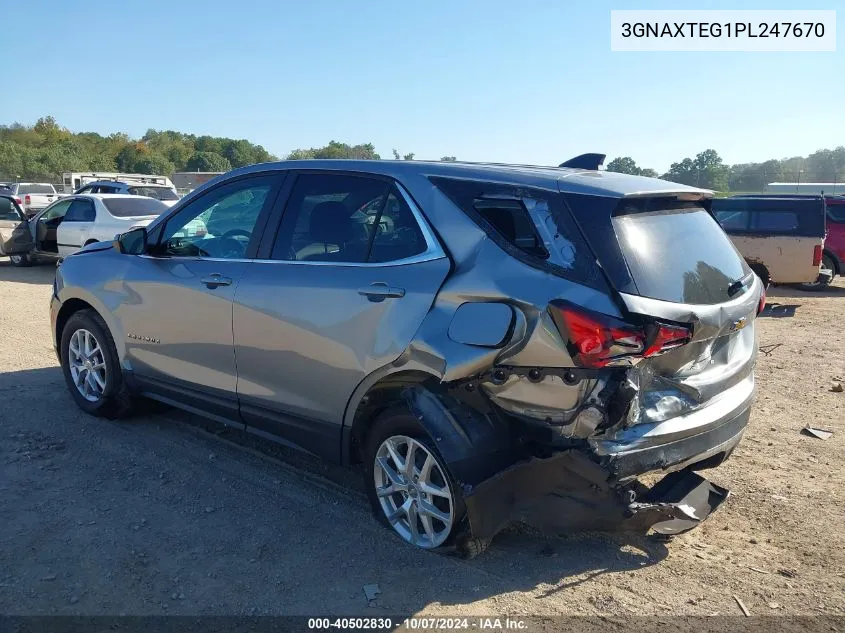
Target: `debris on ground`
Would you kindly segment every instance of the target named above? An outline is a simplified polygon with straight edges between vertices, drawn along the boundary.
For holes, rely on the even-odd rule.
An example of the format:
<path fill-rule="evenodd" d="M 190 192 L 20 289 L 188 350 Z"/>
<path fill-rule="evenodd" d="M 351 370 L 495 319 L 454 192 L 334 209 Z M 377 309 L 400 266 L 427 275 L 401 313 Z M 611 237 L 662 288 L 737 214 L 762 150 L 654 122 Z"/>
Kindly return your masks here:
<path fill-rule="evenodd" d="M 827 440 L 833 435 L 833 431 L 822 429 L 817 428 L 807 425 L 801 430 L 802 434 L 808 435 L 816 438 L 822 440 Z"/>
<path fill-rule="evenodd" d="M 842 382 L 837 381 L 833 381 L 831 385 L 830 391 L 836 393 L 842 393 L 845 389 L 843 386 Z"/>
<path fill-rule="evenodd" d="M 738 596 L 734 595 L 733 597 L 742 611 L 743 613 L 746 617 L 750 617 L 750 613 L 746 607 L 743 602 Z"/>
<path fill-rule="evenodd" d="M 369 604 L 373 602 L 381 592 L 377 584 L 369 584 L 363 586 L 363 590 L 368 603 Z"/>

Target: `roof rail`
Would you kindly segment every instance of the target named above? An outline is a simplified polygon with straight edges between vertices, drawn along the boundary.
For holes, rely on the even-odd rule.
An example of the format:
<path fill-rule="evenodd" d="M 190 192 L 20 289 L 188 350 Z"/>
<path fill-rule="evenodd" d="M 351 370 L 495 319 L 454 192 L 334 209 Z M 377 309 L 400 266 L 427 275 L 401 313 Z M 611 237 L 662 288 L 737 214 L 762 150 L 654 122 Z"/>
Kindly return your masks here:
<path fill-rule="evenodd" d="M 591 170 L 598 170 L 599 168 L 604 162 L 606 155 L 597 153 L 586 153 L 567 160 L 559 165 L 560 168 L 569 168 Z"/>

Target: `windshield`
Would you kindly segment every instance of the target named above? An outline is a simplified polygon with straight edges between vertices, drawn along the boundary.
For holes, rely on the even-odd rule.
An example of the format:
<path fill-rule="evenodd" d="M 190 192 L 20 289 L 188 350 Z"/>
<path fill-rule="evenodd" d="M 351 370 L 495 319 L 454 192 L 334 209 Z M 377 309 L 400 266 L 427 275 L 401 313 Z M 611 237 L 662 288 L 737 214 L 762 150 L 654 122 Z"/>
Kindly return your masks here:
<path fill-rule="evenodd" d="M 732 300 L 731 285 L 748 274 L 749 270 L 730 240 L 706 210 L 700 207 L 664 210 L 641 210 L 643 206 L 623 204 L 611 221 L 623 254 L 640 295 L 667 301 L 694 304 L 716 304 Z"/>
<path fill-rule="evenodd" d="M 18 195 L 33 194 L 54 194 L 55 192 L 51 184 L 24 184 L 19 186 Z"/>
<path fill-rule="evenodd" d="M 103 198 L 102 200 L 111 215 L 118 217 L 147 216 L 158 216 L 169 208 L 160 201 L 155 199 L 142 197 L 134 198 L 124 197 L 126 198 Z"/>
<path fill-rule="evenodd" d="M 137 186 L 128 188 L 128 193 L 135 195 L 144 196 L 160 200 L 170 201 L 179 199 L 178 195 L 171 189 L 166 187 L 142 186 Z"/>

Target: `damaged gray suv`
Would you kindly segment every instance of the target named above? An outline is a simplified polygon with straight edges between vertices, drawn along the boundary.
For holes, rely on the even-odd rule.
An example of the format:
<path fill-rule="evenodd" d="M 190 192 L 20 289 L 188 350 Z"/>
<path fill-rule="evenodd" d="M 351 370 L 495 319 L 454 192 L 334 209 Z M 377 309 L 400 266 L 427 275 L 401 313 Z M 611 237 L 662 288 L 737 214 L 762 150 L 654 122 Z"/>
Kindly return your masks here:
<path fill-rule="evenodd" d="M 728 495 L 696 473 L 726 460 L 744 433 L 754 395 L 755 319 L 765 301 L 762 285 L 709 213 L 710 192 L 659 180 L 605 172 L 576 159 L 558 168 L 407 161 L 312 161 L 263 164 L 235 170 L 202 186 L 144 229 L 136 229 L 67 257 L 57 273 L 51 307 L 54 341 L 71 395 L 84 412 L 111 417 L 127 414 L 138 396 L 155 399 L 347 465 L 362 461 L 374 514 L 406 541 L 427 549 L 454 542 L 471 554 L 511 521 L 526 521 L 550 530 L 617 529 L 676 534 L 697 525 Z M 649 488 L 637 478 L 655 471 L 665 476 Z"/>

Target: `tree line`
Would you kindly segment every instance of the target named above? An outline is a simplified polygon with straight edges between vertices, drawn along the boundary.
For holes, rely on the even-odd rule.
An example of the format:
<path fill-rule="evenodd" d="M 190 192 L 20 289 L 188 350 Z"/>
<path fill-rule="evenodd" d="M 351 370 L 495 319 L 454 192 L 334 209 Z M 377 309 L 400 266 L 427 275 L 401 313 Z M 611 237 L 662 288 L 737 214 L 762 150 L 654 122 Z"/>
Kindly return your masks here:
<path fill-rule="evenodd" d="M 150 129 L 139 140 L 122 133 L 115 133 L 105 136 L 93 132 L 73 133 L 63 127 L 51 116 L 40 118 L 32 127 L 20 124 L 0 125 L 0 181 L 29 180 L 59 182 L 64 171 L 89 171 L 155 174 L 169 176 L 176 171 L 194 171 L 223 172 L 246 165 L 279 160 L 262 147 L 246 140 L 188 134 L 170 130 L 161 131 Z M 372 143 L 351 145 L 333 140 L 324 147 L 292 150 L 287 159 L 380 159 Z M 414 153 L 402 153 L 393 149 L 395 159 L 414 160 Z M 444 156 L 442 160 L 456 160 L 455 156 Z"/>
<path fill-rule="evenodd" d="M 29 180 L 58 182 L 65 171 L 113 171 L 169 175 L 176 171 L 224 171 L 250 164 L 279 160 L 262 147 L 246 140 L 150 129 L 139 140 L 122 133 L 115 133 L 105 136 L 91 132 L 73 133 L 58 124 L 52 116 L 41 117 L 32 127 L 20 124 L 0 125 L 0 180 Z M 832 149 L 821 149 L 807 156 L 768 160 L 761 163 L 726 165 L 716 151 L 709 149 L 672 164 L 666 173 L 660 174 L 653 169 L 639 167 L 634 159 L 628 156 L 615 158 L 606 165 L 609 171 L 660 178 L 684 184 L 722 191 L 761 191 L 767 183 L 777 181 L 828 182 L 845 182 L 845 145 Z M 295 149 L 287 155 L 286 159 L 381 159 L 372 143 L 352 145 L 333 140 L 323 147 Z M 392 157 L 398 160 L 414 160 L 416 154 L 392 149 Z M 456 161 L 456 156 L 442 156 L 440 161 Z"/>
<path fill-rule="evenodd" d="M 714 149 L 703 150 L 693 158 L 687 158 L 671 164 L 667 172 L 659 176 L 663 179 L 683 184 L 721 191 L 745 191 L 754 192 L 764 190 L 766 184 L 773 182 L 845 182 L 845 146 L 839 146 L 834 149 L 821 149 L 805 157 L 798 156 L 785 159 L 772 159 L 759 163 L 726 164 Z M 658 173 L 652 169 L 638 167 L 633 157 L 616 157 L 607 164 L 607 171 L 655 177 Z"/>

